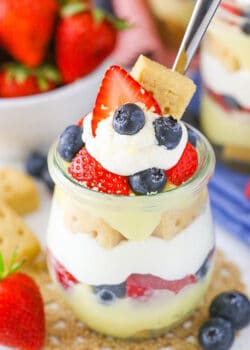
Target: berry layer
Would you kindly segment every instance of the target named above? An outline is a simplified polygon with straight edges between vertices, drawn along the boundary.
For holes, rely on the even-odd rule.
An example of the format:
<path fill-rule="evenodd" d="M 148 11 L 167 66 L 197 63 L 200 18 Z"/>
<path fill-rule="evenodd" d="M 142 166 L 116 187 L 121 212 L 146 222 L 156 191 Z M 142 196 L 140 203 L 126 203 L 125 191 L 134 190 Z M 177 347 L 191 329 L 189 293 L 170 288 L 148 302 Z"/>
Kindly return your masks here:
<path fill-rule="evenodd" d="M 132 241 L 123 241 L 115 248 L 108 250 L 100 246 L 95 239 L 83 232 L 72 233 L 64 224 L 64 212 L 58 202 L 54 199 L 48 233 L 48 247 L 53 254 L 77 280 L 84 283 L 93 285 L 108 284 L 118 284 L 124 281 L 130 275 L 134 273 L 145 274 L 150 274 L 168 280 L 174 280 L 183 278 L 190 274 L 194 274 L 200 267 L 208 254 L 214 246 L 213 229 L 210 210 L 208 202 L 205 208 L 197 218 L 176 236 L 170 240 L 166 240 L 156 237 L 149 237 L 140 242 Z M 122 220 L 119 226 L 123 226 Z M 139 222 L 136 220 L 135 225 Z"/>
<path fill-rule="evenodd" d="M 202 98 L 201 109 L 201 127 L 204 132 L 213 143 L 220 145 L 233 145 L 250 149 L 250 114 L 238 111 L 231 111 L 230 113 L 224 109 L 217 103 L 205 92 Z"/>
<path fill-rule="evenodd" d="M 209 34 L 212 38 L 216 38 L 216 41 L 221 44 L 221 46 L 233 55 L 238 60 L 240 68 L 250 70 L 250 62 L 249 58 L 250 54 L 250 36 L 247 29 L 242 29 L 247 21 L 250 21 L 243 17 L 239 17 L 234 15 L 227 11 L 219 11 L 217 16 L 214 20 L 212 24 L 209 28 Z"/>
<path fill-rule="evenodd" d="M 91 287 L 80 283 L 73 286 L 69 292 L 65 292 L 62 288 L 62 292 L 80 320 L 90 327 L 102 333 L 121 338 L 136 337 L 149 337 L 161 333 L 174 325 L 181 322 L 197 307 L 207 288 L 210 281 L 212 268 L 207 273 L 206 277 L 193 284 L 185 286 L 178 294 L 168 291 L 159 290 L 155 291 L 149 297 L 116 299 L 108 303 L 102 303 L 94 293 Z"/>
<path fill-rule="evenodd" d="M 205 86 L 217 94 L 230 96 L 244 108 L 250 108 L 250 70 L 242 69 L 232 72 L 228 71 L 221 62 L 220 60 L 210 54 L 204 49 L 201 55 L 201 72 L 203 81 Z M 244 123 L 248 122 L 250 125 L 250 117 Z"/>

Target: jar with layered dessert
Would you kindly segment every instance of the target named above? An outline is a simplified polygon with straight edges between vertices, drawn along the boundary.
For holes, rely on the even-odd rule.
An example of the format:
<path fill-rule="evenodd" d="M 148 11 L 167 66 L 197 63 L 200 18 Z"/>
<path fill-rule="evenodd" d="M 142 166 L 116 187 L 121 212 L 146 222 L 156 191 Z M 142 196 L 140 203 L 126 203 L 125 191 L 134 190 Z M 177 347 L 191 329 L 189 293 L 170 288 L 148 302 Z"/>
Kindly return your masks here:
<path fill-rule="evenodd" d="M 250 171 L 250 62 L 249 58 L 250 50 L 250 0 L 228 0 L 222 2 L 216 16 L 211 24 L 202 47 L 201 56 L 201 72 L 203 84 L 203 91 L 201 107 L 201 128 L 215 146 L 219 157 L 225 162 L 240 169 Z"/>
<path fill-rule="evenodd" d="M 214 156 L 212 148 L 204 137 L 193 128 L 191 133 L 195 139 L 198 158 L 198 167 L 194 176 L 178 187 L 169 185 L 160 193 L 148 195 L 136 195 L 132 193 L 126 196 L 103 193 L 88 189 L 72 179 L 63 160 L 58 153 L 56 144 L 51 149 L 49 155 L 49 170 L 56 184 L 48 231 L 48 265 L 52 277 L 65 299 L 79 319 L 92 329 L 105 334 L 120 338 L 145 338 L 157 336 L 180 323 L 191 314 L 201 301 L 208 287 L 212 273 L 214 257 L 214 231 L 207 189 L 207 184 L 214 169 Z"/>

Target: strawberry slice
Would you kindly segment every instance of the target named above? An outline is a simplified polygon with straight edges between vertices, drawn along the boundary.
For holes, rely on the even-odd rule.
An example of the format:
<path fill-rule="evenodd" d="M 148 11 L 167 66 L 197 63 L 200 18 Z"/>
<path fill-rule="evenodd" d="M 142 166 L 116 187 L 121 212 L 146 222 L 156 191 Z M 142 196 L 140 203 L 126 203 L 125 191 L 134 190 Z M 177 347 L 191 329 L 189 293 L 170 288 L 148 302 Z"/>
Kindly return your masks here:
<path fill-rule="evenodd" d="M 186 181 L 193 176 L 197 169 L 198 165 L 198 155 L 196 149 L 192 146 L 190 142 L 188 142 L 181 157 L 176 165 L 170 169 L 166 171 L 166 173 L 168 180 L 172 183 L 177 186 L 181 185 L 182 183 Z"/>
<path fill-rule="evenodd" d="M 99 122 L 104 119 L 110 116 L 110 113 L 114 112 L 118 107 L 126 103 L 143 103 L 148 109 L 152 109 L 153 113 L 162 114 L 159 106 L 151 94 L 147 91 L 135 80 L 122 68 L 118 66 L 111 66 L 107 71 L 104 77 L 98 94 L 93 112 L 92 125 L 92 129 L 94 137 L 96 134 L 96 129 Z"/>
<path fill-rule="evenodd" d="M 60 283 L 63 288 L 67 290 L 68 289 L 79 282 L 71 273 L 67 271 L 65 267 L 53 256 L 51 252 L 48 253 L 48 258 L 51 264 L 53 269 L 56 276 L 57 281 Z"/>
<path fill-rule="evenodd" d="M 80 182 L 84 182 L 84 185 L 91 189 L 94 189 L 100 192 L 109 193 L 107 194 L 125 195 L 125 196 L 129 195 L 129 186 L 128 182 L 127 177 L 114 174 L 108 171 L 87 152 L 86 148 L 79 151 L 75 157 L 74 157 L 68 170 L 72 177 L 76 180 Z"/>
<path fill-rule="evenodd" d="M 127 280 L 126 287 L 126 292 L 128 297 L 136 298 L 144 296 L 151 296 L 154 290 L 168 290 L 173 292 L 176 294 L 180 292 L 187 285 L 195 283 L 197 279 L 196 279 L 195 275 L 189 275 L 182 279 L 178 280 L 173 280 L 171 281 L 165 280 L 150 274 L 143 275 L 139 274 L 131 274 Z"/>

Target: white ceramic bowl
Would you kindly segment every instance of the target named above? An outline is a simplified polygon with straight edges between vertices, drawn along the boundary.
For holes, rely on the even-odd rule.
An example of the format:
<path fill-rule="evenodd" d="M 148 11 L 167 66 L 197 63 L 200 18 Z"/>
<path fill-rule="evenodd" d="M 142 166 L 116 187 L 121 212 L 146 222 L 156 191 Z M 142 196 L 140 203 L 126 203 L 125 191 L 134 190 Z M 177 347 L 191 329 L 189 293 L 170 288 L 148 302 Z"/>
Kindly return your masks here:
<path fill-rule="evenodd" d="M 40 150 L 47 151 L 52 142 L 63 130 L 66 126 L 74 123 L 79 120 L 82 116 L 92 110 L 98 89 L 103 76 L 106 70 L 112 63 L 112 59 L 108 58 L 94 71 L 87 76 L 73 83 L 50 92 L 37 95 L 19 98 L 0 98 L 0 160 L 11 159 L 23 159 L 29 153 L 34 150 Z"/>

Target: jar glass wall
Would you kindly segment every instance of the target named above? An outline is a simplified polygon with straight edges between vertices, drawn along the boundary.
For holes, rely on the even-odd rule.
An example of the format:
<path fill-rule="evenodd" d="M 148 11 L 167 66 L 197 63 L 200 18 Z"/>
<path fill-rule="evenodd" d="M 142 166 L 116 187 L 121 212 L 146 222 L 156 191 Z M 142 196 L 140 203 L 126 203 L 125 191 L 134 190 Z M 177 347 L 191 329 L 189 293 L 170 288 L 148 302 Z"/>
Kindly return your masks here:
<path fill-rule="evenodd" d="M 201 72 L 203 84 L 203 91 L 201 107 L 201 127 L 204 132 L 216 147 L 218 154 L 225 162 L 238 164 L 243 168 L 250 170 L 250 62 L 249 58 L 250 52 L 250 2 L 238 0 L 232 1 L 223 1 L 213 21 L 210 26 L 202 47 L 201 54 Z"/>
<path fill-rule="evenodd" d="M 199 167 L 194 177 L 181 186 L 160 194 L 148 196 L 119 196 L 109 195 L 86 189 L 71 179 L 62 161 L 56 152 L 56 146 L 52 147 L 49 156 L 49 170 L 56 184 L 48 231 L 48 264 L 51 275 L 64 297 L 79 319 L 91 328 L 102 333 L 121 338 L 129 338 L 150 337 L 158 335 L 183 321 L 199 304 L 209 284 L 212 272 L 214 252 L 214 232 L 207 190 L 207 184 L 214 169 L 214 155 L 211 146 L 199 132 L 195 131 L 198 139 L 197 146 L 199 157 Z"/>

